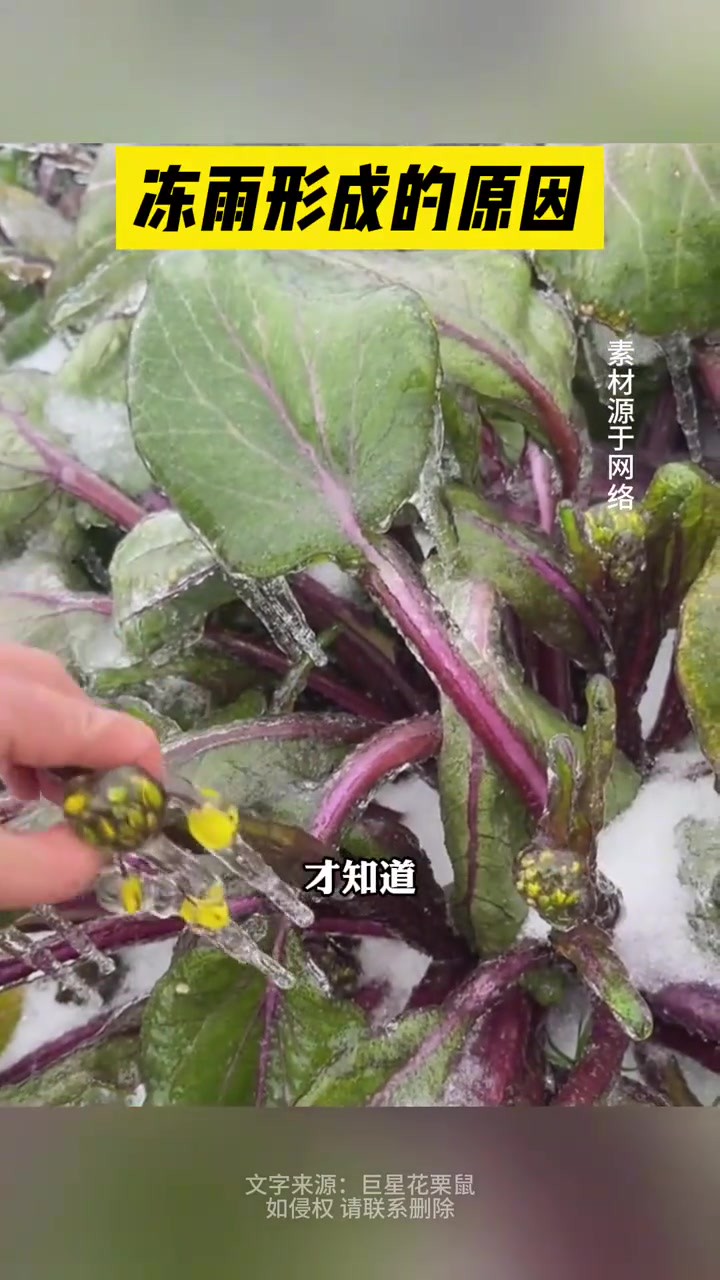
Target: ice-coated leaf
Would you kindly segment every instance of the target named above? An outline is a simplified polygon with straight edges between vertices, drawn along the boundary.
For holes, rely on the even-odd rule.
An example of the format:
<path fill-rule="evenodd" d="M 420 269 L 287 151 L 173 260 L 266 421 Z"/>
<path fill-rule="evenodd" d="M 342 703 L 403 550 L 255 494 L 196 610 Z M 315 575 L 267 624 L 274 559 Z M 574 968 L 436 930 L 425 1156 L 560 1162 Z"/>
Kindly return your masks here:
<path fill-rule="evenodd" d="M 60 574 L 52 578 L 52 569 L 48 567 L 47 586 L 40 577 L 35 582 L 29 581 L 26 588 L 16 585 L 18 579 L 12 569 L 0 569 L 0 642 L 29 645 L 55 654 L 78 676 L 85 676 L 108 662 L 122 662 L 124 656 L 122 647 L 113 630 L 107 598 L 88 592 L 78 592 L 67 589 Z"/>
<path fill-rule="evenodd" d="M 695 905 L 688 916 L 699 946 L 720 955 L 720 823 L 692 818 L 686 818 L 675 828 L 675 838 L 680 850 L 679 879 L 692 893 Z"/>
<path fill-rule="evenodd" d="M 652 337 L 664 337 L 681 330 L 697 336 L 720 326 L 720 144 L 698 144 L 616 143 L 605 147 L 605 248 L 597 251 L 546 251 L 535 255 L 539 273 L 569 298 L 576 309 L 583 309 L 619 332 L 634 331 Z"/>
<path fill-rule="evenodd" d="M 8 1086 L 0 1090 L 0 1106 L 58 1106 L 127 1105 L 141 1083 L 138 1065 L 138 1036 L 123 1035 L 75 1054 L 18 1085 Z"/>
<path fill-rule="evenodd" d="M 143 295 L 150 263 L 155 255 L 146 251 L 124 252 L 115 249 L 115 213 L 116 195 L 114 146 L 106 145 L 101 148 L 94 169 L 90 175 L 72 240 L 61 256 L 47 288 L 47 314 L 53 328 L 82 327 L 94 318 L 135 313 Z"/>
<path fill-rule="evenodd" d="M 231 803 L 264 817 L 274 817 L 283 822 L 304 824 L 310 821 L 320 800 L 322 785 L 353 746 L 369 735 L 370 725 L 364 729 L 341 717 L 323 719 L 322 735 L 316 733 L 321 721 L 316 717 L 299 715 L 280 718 L 269 718 L 189 733 L 173 743 L 167 757 L 174 770 L 197 786 L 215 788 Z"/>
<path fill-rule="evenodd" d="M 0 992 L 0 1056 L 4 1052 L 12 1040 L 16 1029 L 22 1015 L 25 991 L 20 987 Z"/>
<path fill-rule="evenodd" d="M 140 698 L 149 703 L 157 713 L 176 721 L 183 730 L 190 730 L 214 711 L 225 706 L 258 681 L 257 672 L 232 659 L 216 654 L 195 653 L 178 657 L 159 664 L 144 662 L 102 667 L 92 673 L 88 686 L 91 696 L 111 702 L 123 695 Z"/>
<path fill-rule="evenodd" d="M 56 261 L 72 238 L 72 226 L 59 212 L 33 193 L 17 186 L 0 181 L 0 231 L 16 250 L 30 257 L 51 262 Z"/>
<path fill-rule="evenodd" d="M 176 511 L 166 510 L 146 517 L 128 533 L 116 548 L 109 567 L 115 625 L 131 656 L 140 659 L 161 650 L 183 649 L 200 638 L 207 614 L 235 597 L 232 587 L 207 548 L 188 527 Z"/>
<path fill-rule="evenodd" d="M 113 702 L 113 709 L 122 711 L 147 724 L 154 730 L 160 742 L 165 742 L 181 734 L 181 727 L 172 718 L 162 715 L 156 711 L 143 699 L 131 696 L 119 696 Z"/>
<path fill-rule="evenodd" d="M 497 414 L 519 420 L 557 452 L 569 486 L 577 477 L 580 457 L 579 442 L 570 422 L 576 342 L 571 324 L 562 310 L 534 287 L 531 268 L 522 255 L 508 252 L 408 252 L 400 253 L 325 254 L 356 274 L 410 287 L 419 293 L 432 313 L 439 331 L 442 368 L 448 381 L 474 390 L 491 420 Z"/>
<path fill-rule="evenodd" d="M 19 429 L 16 415 L 25 413 L 39 427 L 42 422 L 47 385 L 46 375 L 21 371 L 11 371 L 0 374 L 0 546 L 8 541 L 19 545 L 35 530 L 50 522 L 57 512 L 59 500 L 55 495 L 55 487 L 48 477 L 48 470 L 41 456 Z"/>
<path fill-rule="evenodd" d="M 465 1030 L 463 1025 L 452 1025 L 446 1037 L 441 1038 L 438 1046 L 419 1062 L 411 1077 L 394 1084 L 393 1077 L 400 1069 L 405 1068 L 431 1034 L 441 1026 L 441 1014 L 434 1011 L 407 1014 L 385 1029 L 366 1035 L 329 1065 L 296 1104 L 302 1107 L 362 1107 L 370 1105 L 382 1093 L 382 1106 L 428 1106 L 440 1102 L 446 1084 L 448 1068 L 461 1046 Z"/>
<path fill-rule="evenodd" d="M 131 496 L 137 496 L 150 488 L 150 478 L 135 449 L 131 433 L 126 398 L 126 371 L 130 324 L 129 318 L 120 317 L 103 320 L 89 328 L 82 336 L 57 374 L 49 381 L 41 430 L 49 430 L 63 442 L 78 460 Z"/>
<path fill-rule="evenodd" d="M 505 520 L 492 505 L 461 486 L 450 485 L 443 491 L 451 511 L 458 537 L 458 557 L 468 578 L 490 583 L 516 612 L 528 628 L 550 645 L 563 650 L 584 666 L 597 669 L 600 661 L 601 635 L 599 625 L 581 592 L 564 571 L 549 541 L 541 535 Z"/>
<path fill-rule="evenodd" d="M 701 748 L 716 774 L 720 776 L 720 661 L 718 643 L 720 624 L 720 539 L 716 544 L 703 569 L 686 596 L 680 612 L 675 659 L 675 668 L 682 695 Z"/>
<path fill-rule="evenodd" d="M 151 1105 L 168 1105 L 289 1106 L 310 1085 L 325 1064 L 363 1034 L 366 1019 L 354 1006 L 329 1000 L 301 978 L 289 993 L 269 987 L 261 974 L 213 951 L 199 950 L 180 958 L 156 986 L 149 1003 L 142 1029 L 143 1066 Z M 296 973 L 302 961 L 296 947 L 292 963 Z"/>
<path fill-rule="evenodd" d="M 612 949 L 612 941 L 608 934 L 592 924 L 583 924 L 563 933 L 557 933 L 551 938 L 559 954 L 573 964 L 587 986 L 608 1008 L 625 1032 L 632 1040 L 641 1041 L 648 1039 L 653 1029 L 652 1014 L 647 1004 L 635 988 L 622 962 Z"/>
<path fill-rule="evenodd" d="M 430 586 L 461 635 L 464 658 L 481 674 L 501 709 L 534 748 L 545 768 L 548 762 L 548 747 L 554 738 L 568 736 L 580 763 L 584 758 L 584 732 L 569 721 L 523 681 L 522 673 L 512 664 L 499 646 L 496 608 L 492 589 L 486 584 L 473 582 L 449 574 L 438 561 L 426 563 L 426 574 Z M 606 821 L 610 820 L 630 805 L 640 787 L 640 776 L 622 753 L 618 750 L 608 784 L 606 798 Z"/>
<path fill-rule="evenodd" d="M 415 490 L 433 438 L 438 378 L 437 335 L 422 301 L 407 289 L 348 279 L 347 273 L 311 254 L 249 252 L 213 254 L 175 252 L 159 257 L 151 270 L 147 296 L 134 325 L 130 345 L 129 392 L 134 441 L 157 482 L 228 567 L 258 578 L 272 578 L 326 557 L 355 563 L 363 547 L 363 531 L 382 531 Z"/>

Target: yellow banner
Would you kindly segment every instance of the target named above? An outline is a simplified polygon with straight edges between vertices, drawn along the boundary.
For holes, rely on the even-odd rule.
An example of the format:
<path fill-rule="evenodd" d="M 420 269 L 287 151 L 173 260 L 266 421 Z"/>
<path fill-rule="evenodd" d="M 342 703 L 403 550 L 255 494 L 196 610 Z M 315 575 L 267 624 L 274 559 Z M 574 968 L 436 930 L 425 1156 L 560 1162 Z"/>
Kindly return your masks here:
<path fill-rule="evenodd" d="M 117 248 L 121 250 L 273 249 L 302 250 L 481 250 L 600 249 L 604 247 L 604 160 L 602 147 L 540 146 L 344 147 L 162 146 L 117 148 Z"/>

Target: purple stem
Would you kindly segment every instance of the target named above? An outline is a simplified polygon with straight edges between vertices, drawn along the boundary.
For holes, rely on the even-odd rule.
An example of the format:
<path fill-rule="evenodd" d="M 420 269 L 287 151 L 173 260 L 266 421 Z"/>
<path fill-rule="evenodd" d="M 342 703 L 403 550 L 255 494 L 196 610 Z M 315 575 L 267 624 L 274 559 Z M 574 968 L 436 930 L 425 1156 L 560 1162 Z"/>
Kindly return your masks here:
<path fill-rule="evenodd" d="M 574 1067 L 565 1083 L 552 1101 L 551 1106 L 594 1106 L 604 1098 L 619 1076 L 629 1039 L 607 1007 L 597 1004 L 594 1014 L 590 1041 L 581 1059 Z"/>
<path fill-rule="evenodd" d="M 125 530 L 130 530 L 143 519 L 146 513 L 141 506 L 118 489 L 48 440 L 34 428 L 23 414 L 2 405 L 2 413 L 13 422 L 21 436 L 31 445 L 45 465 L 44 475 L 66 493 L 90 505 Z M 28 467 L 27 471 L 32 474 L 35 469 Z"/>
<path fill-rule="evenodd" d="M 387 539 L 376 546 L 365 548 L 371 565 L 364 573 L 366 588 L 394 622 L 429 670 L 442 692 L 449 698 L 488 752 L 515 785 L 530 811 L 539 819 L 545 807 L 547 788 L 545 773 L 524 738 L 498 708 L 478 675 L 464 660 L 450 631 L 439 615 L 437 603 L 418 577 L 414 567 L 404 554 Z"/>
<path fill-rule="evenodd" d="M 720 1044 L 711 1042 L 698 1035 L 693 1035 L 680 1025 L 665 1021 L 655 1016 L 653 1041 L 677 1054 L 691 1058 L 707 1069 L 720 1075 Z"/>
<path fill-rule="evenodd" d="M 564 414 L 546 389 L 513 354 L 499 349 L 497 345 L 436 316 L 436 324 L 440 334 L 491 358 L 493 362 L 510 376 L 524 390 L 535 407 L 548 439 L 557 456 L 562 482 L 563 497 L 574 497 L 580 474 L 581 449 L 579 437 L 568 417 Z"/>
<path fill-rule="evenodd" d="M 312 669 L 307 680 L 308 687 L 346 711 L 365 719 L 387 723 L 391 722 L 392 717 L 385 708 L 372 698 L 348 686 L 335 677 Z M 205 634 L 211 646 L 261 667 L 283 674 L 290 670 L 294 664 L 292 659 L 258 640 L 252 640 L 208 625 Z"/>
<path fill-rule="evenodd" d="M 476 1060 L 480 1069 L 475 1079 L 467 1105 L 491 1107 L 518 1105 L 543 1106 L 545 1102 L 545 1091 L 541 1060 L 536 1041 L 536 1034 L 539 1017 L 538 1005 L 524 992 L 515 987 L 479 1020 L 468 1039 L 464 1053 Z"/>
<path fill-rule="evenodd" d="M 525 974 L 548 960 L 550 951 L 545 944 L 531 944 L 512 951 L 500 958 L 481 964 L 470 977 L 448 1000 L 441 1022 L 425 1039 L 414 1053 L 388 1080 L 372 1099 L 369 1105 L 374 1107 L 391 1106 L 398 1087 L 410 1081 L 462 1026 L 466 1020 L 478 1018 L 496 1003 Z"/>
<path fill-rule="evenodd" d="M 677 680 L 675 669 L 671 668 L 666 682 L 660 707 L 653 727 L 646 744 L 649 754 L 653 756 L 676 747 L 691 733 L 690 719 Z"/>
<path fill-rule="evenodd" d="M 333 844 L 337 842 L 343 827 L 359 804 L 368 797 L 382 779 L 407 766 L 419 763 L 437 752 L 441 742 L 441 729 L 439 716 L 423 716 L 394 724 L 376 734 L 352 753 L 326 784 L 312 828 L 311 834 L 324 843 Z"/>
<path fill-rule="evenodd" d="M 423 669 L 416 664 L 414 674 L 430 687 L 417 688 L 403 673 L 398 664 L 367 636 L 376 629 L 372 612 L 339 597 L 309 575 L 303 573 L 295 576 L 291 583 L 309 623 L 319 631 L 339 623 L 344 629 L 334 642 L 333 650 L 342 666 L 366 688 L 374 686 L 377 696 L 382 696 L 390 703 L 390 696 L 394 691 L 397 696 L 391 703 L 401 717 L 409 711 L 419 714 L 434 710 L 433 689 Z"/>
<path fill-rule="evenodd" d="M 179 934 L 186 927 L 179 917 L 165 919 L 143 916 L 122 916 L 97 919 L 84 926 L 85 931 L 94 945 L 104 952 L 113 952 L 126 947 L 154 942 Z M 37 972 L 31 963 L 14 959 L 0 961 L 0 990 L 23 984 Z M 268 905 L 263 898 L 245 897 L 230 900 L 229 905 L 233 919 L 240 919 L 268 911 Z M 48 943 L 48 949 L 57 961 L 62 964 L 78 960 L 78 953 L 70 943 L 63 941 Z"/>
<path fill-rule="evenodd" d="M 140 1012 L 146 1001 L 138 1000 L 130 1009 L 126 1008 L 120 1011 L 105 1012 L 78 1028 L 74 1028 L 57 1038 L 46 1043 L 17 1061 L 11 1066 L 0 1072 L 0 1087 L 21 1084 L 80 1051 L 91 1047 L 117 1033 L 128 1035 L 135 1033 L 136 1025 L 128 1027 L 129 1017 L 133 1017 L 136 1024 Z"/>
<path fill-rule="evenodd" d="M 405 1013 L 430 1008 L 436 1008 L 445 1002 L 474 969 L 474 963 L 467 958 L 460 958 L 452 961 L 438 960 L 432 962 L 421 980 L 412 992 L 405 1009 Z"/>
<path fill-rule="evenodd" d="M 268 1076 L 277 1021 L 282 1007 L 283 992 L 273 983 L 267 983 L 263 1004 L 263 1030 L 260 1047 L 256 1093 L 256 1107 L 264 1107 L 266 1098 Z M 273 948 L 273 957 L 279 965 L 284 963 L 285 950 L 291 931 L 289 924 L 285 920 L 280 924 Z"/>

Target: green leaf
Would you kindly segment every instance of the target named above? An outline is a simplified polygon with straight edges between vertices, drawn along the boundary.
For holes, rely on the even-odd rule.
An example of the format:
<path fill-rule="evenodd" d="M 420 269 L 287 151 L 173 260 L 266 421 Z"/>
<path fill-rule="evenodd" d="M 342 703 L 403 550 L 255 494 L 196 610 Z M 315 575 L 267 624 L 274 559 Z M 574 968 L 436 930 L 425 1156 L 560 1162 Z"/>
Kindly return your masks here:
<path fill-rule="evenodd" d="M 264 1106 L 292 1106 L 314 1083 L 325 1068 L 343 1052 L 351 1051 L 367 1034 L 367 1020 L 358 1008 L 350 1003 L 326 997 L 306 978 L 301 978 L 291 990 L 277 993 L 276 1016 L 265 1020 L 265 1045 L 268 1056 L 267 1072 L 262 1100 Z M 296 974 L 302 974 L 303 956 L 299 943 L 294 939 L 286 950 L 284 963 Z"/>
<path fill-rule="evenodd" d="M 356 1007 L 330 999 L 318 992 L 302 974 L 303 957 L 298 943 L 288 946 L 287 963 L 298 976 L 296 987 L 285 993 L 269 987 L 261 974 L 213 951 L 196 950 L 179 959 L 156 987 L 150 999 L 142 1030 L 143 1060 L 150 1104 L 161 1105 L 289 1106 L 310 1086 L 325 1065 L 365 1033 L 365 1018 Z M 265 1075 L 260 1067 L 261 1048 L 264 1044 Z"/>
<path fill-rule="evenodd" d="M 72 225 L 38 196 L 20 187 L 0 181 L 0 232 L 19 252 L 30 257 L 51 262 L 56 261 L 72 238 Z"/>
<path fill-rule="evenodd" d="M 20 1085 L 6 1087 L 0 1090 L 0 1106 L 83 1106 L 127 1104 L 141 1083 L 137 1061 L 138 1049 L 138 1036 L 132 1035 L 119 1037 L 75 1054 Z"/>
<path fill-rule="evenodd" d="M 629 1037 L 635 1041 L 645 1041 L 654 1031 L 651 1011 L 634 986 L 622 962 L 613 950 L 611 938 L 595 925 L 582 924 L 566 932 L 551 934 L 551 939 L 559 954 L 573 964 L 589 989 L 604 1002 Z"/>
<path fill-rule="evenodd" d="M 0 992 L 0 1055 L 4 1052 L 12 1040 L 16 1029 L 22 1015 L 25 992 L 24 987 L 19 987 Z"/>
<path fill-rule="evenodd" d="M 155 254 L 141 251 L 122 252 L 115 249 L 115 147 L 108 145 L 102 148 L 89 179 L 72 241 L 61 256 L 46 292 L 48 318 L 53 329 L 83 327 L 93 319 L 134 314 L 143 296 L 148 269 Z"/>
<path fill-rule="evenodd" d="M 655 338 L 681 331 L 697 336 L 720 326 L 720 144 L 639 144 L 617 143 L 605 147 L 605 248 L 598 251 L 551 251 L 536 254 L 536 264 L 541 274 L 570 299 L 577 310 L 583 309 L 619 332 L 635 331 Z"/>
<path fill-rule="evenodd" d="M 271 578 L 325 557 L 356 564 L 363 545 L 363 532 L 383 531 L 416 489 L 432 440 L 437 407 L 438 358 L 436 333 L 421 300 L 405 289 L 349 280 L 347 274 L 316 255 L 300 253 L 171 253 L 158 258 L 151 271 L 147 297 L 132 329 L 128 386 L 135 443 L 158 483 L 228 567 L 253 577 Z"/>
<path fill-rule="evenodd" d="M 453 866 L 453 911 L 459 927 L 475 944 L 480 954 L 486 956 L 502 952 L 513 943 L 527 915 L 527 907 L 515 888 L 514 861 L 517 854 L 530 840 L 533 826 L 519 796 L 491 760 L 448 700 L 442 698 L 443 739 L 438 764 L 441 812 L 447 850 Z"/>
<path fill-rule="evenodd" d="M 432 1032 L 437 1031 L 442 1021 L 441 1014 L 435 1011 L 406 1014 L 388 1028 L 365 1036 L 331 1063 L 295 1105 L 303 1107 L 365 1107 L 382 1091 L 384 1106 L 425 1106 L 437 1104 L 442 1098 L 449 1067 L 459 1051 L 466 1032 L 466 1025 L 451 1025 L 447 1037 L 443 1037 L 436 1048 L 418 1061 L 417 1071 L 411 1077 L 394 1084 L 393 1076 L 408 1064 Z"/>
<path fill-rule="evenodd" d="M 679 881 L 691 891 L 695 905 L 688 916 L 699 947 L 720 956 L 720 825 L 715 821 L 686 818 L 675 829 L 675 837 L 681 855 L 678 873 Z"/>
<path fill-rule="evenodd" d="M 675 666 L 679 685 L 695 732 L 702 750 L 717 775 L 720 775 L 720 662 L 718 658 L 718 637 L 720 625 L 720 539 L 696 581 L 687 594 L 681 608 L 676 647 Z"/>
<path fill-rule="evenodd" d="M 180 958 L 154 988 L 145 1013 L 141 1034 L 143 1075 L 150 1105 L 254 1105 L 262 1027 L 261 1014 L 266 988 L 265 978 L 258 972 L 214 951 L 196 950 Z"/>
<path fill-rule="evenodd" d="M 526 626 L 548 644 L 565 651 L 577 662 L 591 669 L 598 669 L 599 660 L 599 627 L 578 588 L 567 575 L 547 538 L 505 520 L 491 504 L 458 485 L 446 486 L 444 494 L 451 511 L 458 537 L 457 560 L 468 579 L 489 582 L 517 613 Z"/>
<path fill-rule="evenodd" d="M 109 567 L 116 627 L 131 656 L 142 659 L 161 649 L 167 653 L 189 647 L 200 639 L 207 615 L 216 608 L 234 599 L 234 589 L 210 552 L 175 511 L 167 510 L 148 516 L 132 529 L 116 548 Z"/>

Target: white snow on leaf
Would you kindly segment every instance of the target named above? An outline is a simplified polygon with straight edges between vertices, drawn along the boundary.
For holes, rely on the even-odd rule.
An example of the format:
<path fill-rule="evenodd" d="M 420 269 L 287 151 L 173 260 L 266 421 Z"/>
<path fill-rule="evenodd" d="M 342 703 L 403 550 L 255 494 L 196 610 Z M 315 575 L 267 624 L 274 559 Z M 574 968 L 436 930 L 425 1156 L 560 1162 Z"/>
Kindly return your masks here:
<path fill-rule="evenodd" d="M 69 350 L 65 342 L 59 336 L 54 336 L 48 342 L 25 357 L 13 362 L 12 368 L 32 370 L 53 374 L 59 371 L 67 358 Z"/>
<path fill-rule="evenodd" d="M 42 979 L 33 982 L 27 986 L 23 1012 L 12 1039 L 0 1056 L 0 1071 L 6 1069 L 31 1052 L 74 1029 L 84 1025 L 104 1011 L 117 1010 L 134 998 L 146 997 L 168 968 L 176 939 L 172 938 L 124 949 L 119 953 L 128 969 L 117 991 L 111 1000 L 105 1005 L 97 994 L 85 1005 L 61 1004 L 55 1000 L 57 986 L 53 981 Z"/>

